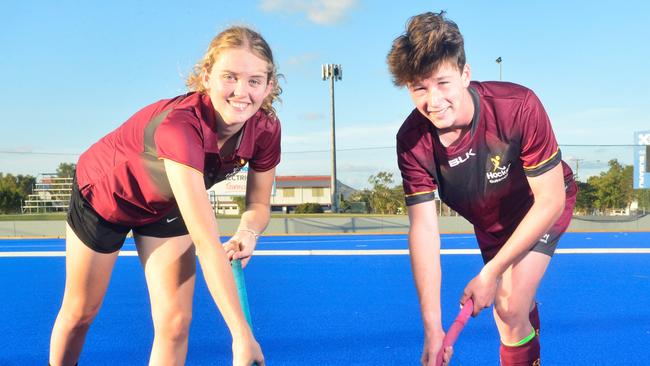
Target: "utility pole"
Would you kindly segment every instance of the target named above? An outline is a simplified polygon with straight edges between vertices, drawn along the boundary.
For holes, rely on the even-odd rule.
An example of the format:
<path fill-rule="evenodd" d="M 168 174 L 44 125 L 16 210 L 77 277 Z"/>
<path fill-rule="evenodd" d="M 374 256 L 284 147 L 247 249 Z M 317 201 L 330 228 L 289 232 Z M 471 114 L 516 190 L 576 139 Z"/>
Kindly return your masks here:
<path fill-rule="evenodd" d="M 330 80 L 331 112 L 331 188 L 331 211 L 334 213 L 338 213 L 339 205 L 336 171 L 336 150 L 335 127 L 335 110 L 334 85 L 336 80 L 342 80 L 342 66 L 339 64 L 322 64 L 322 80 L 324 81 L 328 79 Z"/>
<path fill-rule="evenodd" d="M 576 182 L 579 178 L 579 165 L 581 161 L 584 161 L 584 159 L 572 158 L 571 158 L 568 160 L 574 161 L 576 166 L 575 174 L 574 175 Z"/>
<path fill-rule="evenodd" d="M 499 80 L 502 81 L 502 59 L 503 58 L 499 57 L 494 61 L 499 65 Z"/>

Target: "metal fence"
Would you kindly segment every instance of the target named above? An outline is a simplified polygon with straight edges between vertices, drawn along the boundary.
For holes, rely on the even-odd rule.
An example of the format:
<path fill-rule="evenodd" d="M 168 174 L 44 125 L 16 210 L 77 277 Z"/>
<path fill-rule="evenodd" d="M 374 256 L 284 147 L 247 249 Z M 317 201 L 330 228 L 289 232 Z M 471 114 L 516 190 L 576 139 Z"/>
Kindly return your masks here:
<path fill-rule="evenodd" d="M 337 179 L 347 185 L 356 189 L 370 188 L 369 177 L 383 171 L 393 174 L 394 184 L 400 184 L 401 180 L 397 164 L 394 144 L 365 147 L 348 147 L 344 146 L 337 148 Z M 585 181 L 592 176 L 596 176 L 608 170 L 608 162 L 615 159 L 622 165 L 633 165 L 635 154 L 634 150 L 635 145 L 629 145 L 560 145 L 563 159 L 571 166 L 578 180 Z M 27 174 L 35 176 L 41 173 L 55 171 L 61 162 L 75 163 L 79 155 L 75 153 L 49 152 L 18 152 L 0 151 L 0 172 L 7 174 Z M 293 150 L 289 147 L 283 147 L 282 159 L 280 164 L 277 168 L 277 175 L 331 175 L 331 155 L 329 150 Z M 394 136 L 389 136 L 386 140 L 392 140 Z"/>

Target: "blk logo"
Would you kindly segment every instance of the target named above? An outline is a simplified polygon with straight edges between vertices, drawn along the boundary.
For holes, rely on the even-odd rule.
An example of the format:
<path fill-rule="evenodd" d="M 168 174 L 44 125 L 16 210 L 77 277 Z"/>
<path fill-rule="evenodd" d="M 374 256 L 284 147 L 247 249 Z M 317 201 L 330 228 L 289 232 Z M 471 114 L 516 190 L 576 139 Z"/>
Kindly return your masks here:
<path fill-rule="evenodd" d="M 449 161 L 449 163 L 450 167 L 454 167 L 466 161 L 472 156 L 476 156 L 476 154 L 472 152 L 472 149 L 471 149 L 467 152 L 466 152 L 464 158 L 463 156 L 459 156 Z"/>

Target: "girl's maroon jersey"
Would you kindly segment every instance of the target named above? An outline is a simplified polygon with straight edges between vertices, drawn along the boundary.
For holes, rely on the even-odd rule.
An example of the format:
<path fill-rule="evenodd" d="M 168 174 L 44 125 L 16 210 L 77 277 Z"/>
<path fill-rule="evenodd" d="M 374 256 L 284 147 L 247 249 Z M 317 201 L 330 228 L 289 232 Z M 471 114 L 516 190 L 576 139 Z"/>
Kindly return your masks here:
<path fill-rule="evenodd" d="M 562 163 L 567 191 L 567 200 L 575 198 L 576 193 L 572 170 L 563 161 L 548 117 L 540 101 L 532 91 L 516 84 L 500 82 L 472 82 L 469 87 L 475 109 L 470 131 L 453 147 L 446 148 L 441 144 L 434 125 L 416 109 L 406 118 L 397 135 L 397 147 L 398 163 L 402 176 L 407 205 L 433 200 L 436 188 L 442 200 L 474 225 L 480 247 L 485 250 L 498 248 L 507 240 L 533 204 L 533 195 L 526 178 L 540 175 Z M 563 215 L 553 228 L 564 231 L 569 223 L 571 215 Z"/>
<path fill-rule="evenodd" d="M 110 222 L 130 226 L 139 226 L 158 221 L 176 205 L 165 171 L 162 159 L 169 159 L 195 169 L 203 174 L 206 188 L 237 172 L 248 162 L 253 170 L 261 172 L 274 168 L 280 162 L 280 121 L 269 116 L 260 110 L 245 123 L 237 138 L 237 144 L 233 154 L 221 157 L 217 144 L 218 139 L 216 120 L 216 113 L 208 96 L 201 93 L 190 93 L 186 95 L 159 101 L 140 110 L 122 125 L 90 147 L 79 159 L 76 172 L 77 183 L 83 196 L 102 217 Z"/>

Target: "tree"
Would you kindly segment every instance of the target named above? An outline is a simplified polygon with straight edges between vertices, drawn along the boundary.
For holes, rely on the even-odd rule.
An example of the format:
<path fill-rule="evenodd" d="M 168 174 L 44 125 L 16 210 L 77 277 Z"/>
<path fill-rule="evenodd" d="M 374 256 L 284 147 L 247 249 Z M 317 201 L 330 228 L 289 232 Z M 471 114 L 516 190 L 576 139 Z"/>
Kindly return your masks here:
<path fill-rule="evenodd" d="M 371 211 L 371 205 L 370 203 L 371 191 L 367 189 L 363 189 L 355 192 L 351 194 L 346 202 L 349 206 L 353 206 L 349 203 L 356 202 L 363 202 L 365 207 L 365 212 L 363 213 L 370 213 Z"/>
<path fill-rule="evenodd" d="M 393 182 L 393 174 L 388 172 L 381 171 L 376 175 L 370 175 L 369 182 L 373 187 L 370 194 L 370 206 L 373 213 L 386 214 L 392 214 L 403 213 L 405 209 L 405 204 L 403 198 L 403 193 L 401 185 L 390 187 Z"/>
<path fill-rule="evenodd" d="M 60 163 L 56 171 L 58 177 L 61 178 L 73 178 L 75 175 L 76 168 L 76 164 L 72 163 Z"/>
<path fill-rule="evenodd" d="M 583 182 L 577 181 L 578 191 L 576 200 L 575 209 L 577 212 L 589 215 L 593 213 L 595 207 L 596 195 L 595 189 L 592 185 L 587 182 Z"/>
<path fill-rule="evenodd" d="M 17 188 L 23 199 L 27 199 L 28 195 L 32 193 L 36 182 L 36 177 L 29 175 L 16 175 L 16 182 Z"/>
<path fill-rule="evenodd" d="M 396 184 L 391 190 L 391 194 L 393 198 L 395 212 L 393 213 L 400 214 L 406 214 L 406 204 L 404 199 L 405 195 L 402 184 Z"/>
<path fill-rule="evenodd" d="M 644 212 L 649 212 L 650 210 L 650 189 L 636 189 L 638 190 L 634 190 L 634 196 L 637 201 L 639 210 L 646 211 Z"/>
<path fill-rule="evenodd" d="M 609 169 L 607 172 L 602 172 L 599 176 L 589 177 L 587 183 L 594 187 L 594 207 L 602 212 L 615 209 L 624 209 L 629 208 L 634 196 L 632 179 L 633 175 L 633 166 L 622 166 L 616 159 L 608 161 Z"/>
<path fill-rule="evenodd" d="M 3 214 L 13 213 L 20 212 L 20 209 L 22 201 L 22 197 L 17 190 L 6 187 L 0 187 L 0 213 Z"/>
<path fill-rule="evenodd" d="M 20 212 L 22 201 L 24 201 L 32 191 L 35 181 L 35 177 L 28 175 L 19 175 L 15 176 L 11 174 L 6 174 L 0 173 L 0 213 L 15 213 Z"/>
<path fill-rule="evenodd" d="M 15 176 L 11 174 L 4 175 L 3 173 L 0 173 L 0 187 L 15 190 L 22 196 L 27 197 L 27 195 L 31 193 L 36 180 L 33 176 L 29 175 L 19 175 Z"/>
<path fill-rule="evenodd" d="M 351 205 L 349 200 L 347 200 L 342 196 L 341 195 L 339 210 L 339 212 L 346 213 L 344 212 L 349 212 L 352 206 Z"/>

